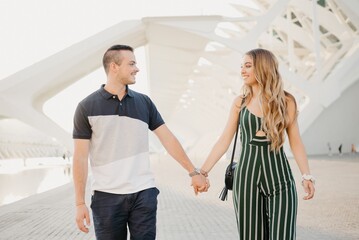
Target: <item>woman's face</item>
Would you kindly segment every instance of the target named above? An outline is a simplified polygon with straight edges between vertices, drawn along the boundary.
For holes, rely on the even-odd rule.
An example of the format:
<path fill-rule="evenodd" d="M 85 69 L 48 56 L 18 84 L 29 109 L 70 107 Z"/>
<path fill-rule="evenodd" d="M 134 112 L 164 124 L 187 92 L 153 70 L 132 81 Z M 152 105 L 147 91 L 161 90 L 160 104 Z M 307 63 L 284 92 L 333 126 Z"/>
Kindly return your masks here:
<path fill-rule="evenodd" d="M 243 80 L 246 85 L 251 86 L 258 84 L 255 78 L 254 71 L 254 66 L 252 58 L 248 55 L 245 55 L 241 66 L 241 76 Z"/>

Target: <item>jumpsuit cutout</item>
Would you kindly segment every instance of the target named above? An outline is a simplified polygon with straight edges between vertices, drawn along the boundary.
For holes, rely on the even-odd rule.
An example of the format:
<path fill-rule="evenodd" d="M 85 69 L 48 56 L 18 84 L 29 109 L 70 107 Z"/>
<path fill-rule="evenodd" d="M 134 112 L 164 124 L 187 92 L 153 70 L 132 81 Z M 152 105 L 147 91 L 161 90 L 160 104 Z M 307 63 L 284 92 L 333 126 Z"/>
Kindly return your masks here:
<path fill-rule="evenodd" d="M 296 238 L 296 219 L 298 202 L 296 188 L 291 169 L 282 146 L 278 152 L 270 151 L 270 144 L 266 136 L 256 136 L 256 133 L 261 130 L 261 119 L 252 113 L 245 107 L 243 107 L 240 114 L 240 137 L 242 146 L 240 158 L 234 173 L 233 200 L 239 236 L 239 240 L 292 240 Z"/>

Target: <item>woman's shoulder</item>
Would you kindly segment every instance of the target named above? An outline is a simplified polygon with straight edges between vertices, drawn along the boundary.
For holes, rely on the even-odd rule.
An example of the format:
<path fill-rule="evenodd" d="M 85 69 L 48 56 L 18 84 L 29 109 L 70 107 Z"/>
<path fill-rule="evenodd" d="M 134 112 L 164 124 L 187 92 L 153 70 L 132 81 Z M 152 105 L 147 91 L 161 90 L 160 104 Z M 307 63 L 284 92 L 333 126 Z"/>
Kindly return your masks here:
<path fill-rule="evenodd" d="M 287 109 L 287 113 L 288 113 L 291 120 L 290 122 L 291 122 L 295 119 L 296 119 L 298 112 L 296 101 L 294 96 L 291 94 L 287 92 L 285 92 L 285 97 Z"/>
<path fill-rule="evenodd" d="M 290 93 L 286 91 L 284 91 L 285 96 L 287 101 L 290 100 L 294 100 L 295 102 L 295 97 Z"/>
<path fill-rule="evenodd" d="M 245 96 L 243 95 L 238 95 L 240 96 L 236 96 L 233 102 L 233 104 L 239 108 L 241 107 L 244 102 L 245 98 Z"/>
<path fill-rule="evenodd" d="M 288 107 L 288 108 L 292 108 L 296 109 L 297 107 L 296 100 L 294 96 L 288 92 L 285 91 L 285 97 L 286 103 Z"/>

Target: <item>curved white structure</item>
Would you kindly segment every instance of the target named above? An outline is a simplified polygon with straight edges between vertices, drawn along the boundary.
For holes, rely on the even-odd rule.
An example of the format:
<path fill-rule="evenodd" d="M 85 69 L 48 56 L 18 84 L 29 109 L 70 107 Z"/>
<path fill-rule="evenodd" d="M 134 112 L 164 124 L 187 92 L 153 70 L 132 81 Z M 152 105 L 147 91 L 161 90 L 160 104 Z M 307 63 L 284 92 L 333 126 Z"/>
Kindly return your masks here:
<path fill-rule="evenodd" d="M 339 99 L 344 98 L 343 93 L 359 81 L 359 32 L 359 1 L 333 0 L 321 1 L 317 4 L 304 0 L 288 0 L 272 1 L 256 0 L 257 9 L 253 9 L 236 4 L 232 4 L 240 17 L 212 16 L 150 17 L 131 21 L 124 21 L 80 42 L 75 44 L 0 81 L 0 117 L 17 119 L 56 139 L 58 144 L 71 152 L 72 146 L 71 135 L 55 123 L 44 114 L 42 108 L 46 101 L 84 76 L 101 67 L 102 54 L 110 45 L 122 43 L 136 47 L 146 46 L 150 94 L 170 128 L 174 131 L 189 152 L 201 155 L 207 153 L 206 149 L 213 144 L 225 123 L 230 105 L 235 95 L 239 95 L 242 83 L 240 77 L 240 64 L 243 53 L 253 48 L 260 47 L 273 51 L 278 58 L 286 89 L 296 97 L 300 107 L 300 126 L 305 138 L 307 131 L 316 131 L 310 127 L 323 113 Z M 359 142 L 357 126 L 343 126 L 353 131 L 353 136 L 343 136 L 343 143 Z M 4 154 L 6 135 L 0 142 L 0 151 L 4 157 L 21 156 L 16 150 Z M 326 151 L 321 142 L 316 142 L 319 146 L 309 147 L 309 153 L 322 153 Z M 159 150 L 159 146 L 155 141 L 151 146 L 155 150 Z M 358 102 L 356 95 L 351 93 L 350 98 Z M 358 107 L 354 105 L 354 111 L 359 112 Z M 327 136 L 325 141 L 332 141 Z M 358 113 L 354 117 L 359 118 Z"/>

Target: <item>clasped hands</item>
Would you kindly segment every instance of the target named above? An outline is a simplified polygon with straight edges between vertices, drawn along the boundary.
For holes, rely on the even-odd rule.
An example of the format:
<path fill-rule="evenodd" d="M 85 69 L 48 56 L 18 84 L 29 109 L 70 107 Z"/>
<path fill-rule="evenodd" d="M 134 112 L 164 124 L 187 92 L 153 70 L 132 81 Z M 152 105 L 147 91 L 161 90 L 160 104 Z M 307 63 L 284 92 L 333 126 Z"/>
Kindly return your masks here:
<path fill-rule="evenodd" d="M 192 184 L 191 184 L 193 188 L 196 195 L 199 193 L 206 192 L 207 192 L 210 186 L 210 184 L 209 179 L 202 174 L 199 174 L 192 177 Z"/>

